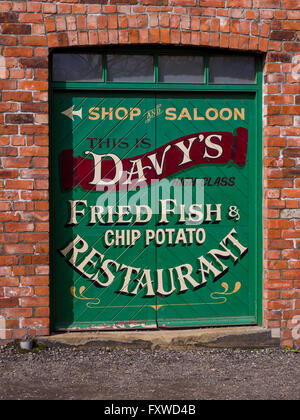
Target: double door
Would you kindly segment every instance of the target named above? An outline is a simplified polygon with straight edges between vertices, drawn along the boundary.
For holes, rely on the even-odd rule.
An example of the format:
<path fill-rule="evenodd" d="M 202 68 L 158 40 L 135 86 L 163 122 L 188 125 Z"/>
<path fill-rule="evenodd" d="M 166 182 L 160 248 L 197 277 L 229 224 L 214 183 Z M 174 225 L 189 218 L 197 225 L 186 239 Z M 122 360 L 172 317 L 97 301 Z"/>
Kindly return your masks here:
<path fill-rule="evenodd" d="M 89 92 L 56 90 L 53 96 L 51 138 L 51 268 L 52 312 L 54 329 L 149 328 L 187 326 L 257 324 L 258 268 L 259 263 L 257 149 L 255 94 L 172 92 L 157 93 L 126 91 L 117 92 L 105 91 Z"/>

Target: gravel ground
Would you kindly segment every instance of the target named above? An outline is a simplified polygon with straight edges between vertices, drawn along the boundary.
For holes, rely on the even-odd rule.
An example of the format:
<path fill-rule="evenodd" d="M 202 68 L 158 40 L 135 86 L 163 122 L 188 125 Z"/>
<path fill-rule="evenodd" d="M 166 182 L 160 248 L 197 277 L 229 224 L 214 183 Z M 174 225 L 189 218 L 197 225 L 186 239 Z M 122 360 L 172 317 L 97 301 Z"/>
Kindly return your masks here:
<path fill-rule="evenodd" d="M 280 349 L 258 350 L 229 350 L 205 349 L 184 351 L 113 348 L 104 348 L 92 343 L 81 347 L 75 347 L 49 343 L 45 348 L 32 352 L 21 353 L 15 344 L 0 348 L 0 400 L 152 400 L 247 400 L 300 400 L 300 353 Z"/>

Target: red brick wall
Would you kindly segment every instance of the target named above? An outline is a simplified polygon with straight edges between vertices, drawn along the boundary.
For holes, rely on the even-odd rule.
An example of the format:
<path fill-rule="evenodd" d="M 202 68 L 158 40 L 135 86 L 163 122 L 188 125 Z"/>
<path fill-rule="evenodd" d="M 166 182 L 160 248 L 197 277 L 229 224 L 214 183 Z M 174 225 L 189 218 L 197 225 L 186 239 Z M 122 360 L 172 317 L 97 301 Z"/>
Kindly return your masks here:
<path fill-rule="evenodd" d="M 7 1 L 0 1 L 0 240 L 0 340 L 12 340 L 29 332 L 34 335 L 49 334 L 49 274 L 48 133 L 48 60 L 49 48 L 56 47 L 114 44 L 162 44 L 212 47 L 265 53 L 264 80 L 264 239 L 264 326 L 281 329 L 282 345 L 300 347 L 299 333 L 296 316 L 300 316 L 300 136 L 300 34 L 300 0 L 117 0 Z"/>

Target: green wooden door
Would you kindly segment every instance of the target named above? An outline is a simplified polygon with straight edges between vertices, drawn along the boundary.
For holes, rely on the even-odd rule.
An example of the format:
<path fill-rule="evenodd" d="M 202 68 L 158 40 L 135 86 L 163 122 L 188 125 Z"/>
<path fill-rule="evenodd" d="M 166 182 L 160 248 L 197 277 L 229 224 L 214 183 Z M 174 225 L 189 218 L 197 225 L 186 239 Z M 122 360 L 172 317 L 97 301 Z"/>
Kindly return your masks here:
<path fill-rule="evenodd" d="M 148 215 L 142 212 L 138 215 L 127 215 L 129 205 L 133 208 L 137 195 L 130 184 L 127 189 L 113 191 L 109 183 L 118 177 L 117 159 L 130 161 L 133 157 L 143 153 L 145 147 L 155 148 L 155 125 L 146 123 L 146 111 L 153 109 L 155 101 L 153 95 L 128 93 L 110 93 L 92 94 L 57 92 L 54 97 L 53 150 L 52 182 L 53 188 L 53 269 L 54 290 L 53 301 L 55 317 L 55 328 L 122 327 L 156 327 L 156 313 L 150 305 L 156 305 L 156 295 L 144 297 L 144 291 L 140 283 L 145 281 L 142 274 L 156 265 L 156 251 L 153 243 L 146 248 L 138 237 L 143 235 L 145 228 L 154 227 L 155 222 L 152 218 L 146 225 L 136 222 L 139 216 L 141 220 Z M 100 165 L 104 180 L 101 186 L 97 179 Z M 101 155 L 106 155 L 104 164 L 95 160 Z M 105 163 L 112 166 L 104 173 Z M 147 189 L 142 191 L 143 195 L 148 193 Z"/>
<path fill-rule="evenodd" d="M 173 92 L 169 93 L 124 91 L 120 92 L 79 92 L 61 90 L 54 92 L 51 153 L 52 171 L 52 301 L 54 329 L 97 328 L 151 328 L 173 326 L 244 324 L 257 323 L 258 206 L 257 197 L 257 144 L 255 94 Z"/>
<path fill-rule="evenodd" d="M 166 290 L 177 289 L 167 297 L 158 296 L 157 317 L 159 326 L 192 325 L 206 325 L 256 322 L 257 262 L 256 210 L 257 194 L 255 182 L 257 154 L 255 103 L 253 95 L 241 94 L 165 93 L 157 95 L 157 103 L 162 112 L 157 118 L 156 130 L 158 147 L 179 137 L 185 139 L 177 153 L 177 164 L 184 168 L 168 178 L 174 186 L 173 193 L 175 200 L 170 205 L 171 210 L 166 223 L 162 227 L 175 228 L 170 244 L 166 241 L 157 251 L 157 265 L 167 271 L 173 268 Z M 178 211 L 180 193 L 179 188 L 184 196 L 185 215 L 173 213 L 174 206 Z M 189 218 L 188 212 L 198 210 L 198 214 Z M 203 160 L 199 165 L 193 163 Z"/>

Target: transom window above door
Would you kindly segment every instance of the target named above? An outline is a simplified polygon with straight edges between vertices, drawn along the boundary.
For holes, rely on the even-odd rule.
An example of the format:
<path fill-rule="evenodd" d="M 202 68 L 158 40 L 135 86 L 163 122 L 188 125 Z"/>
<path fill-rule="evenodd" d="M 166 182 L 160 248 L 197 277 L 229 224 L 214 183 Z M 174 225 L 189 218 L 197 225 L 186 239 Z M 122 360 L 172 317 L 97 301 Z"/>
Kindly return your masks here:
<path fill-rule="evenodd" d="M 256 59 L 254 55 L 230 54 L 219 54 L 215 53 L 205 54 L 189 54 L 180 52 L 160 53 L 153 54 L 136 52 L 124 53 L 107 52 L 103 53 L 91 52 L 75 52 L 54 52 L 52 56 L 52 82 L 83 82 L 106 83 L 112 84 L 117 83 L 170 84 L 191 84 L 212 85 L 245 84 L 256 84 Z"/>

